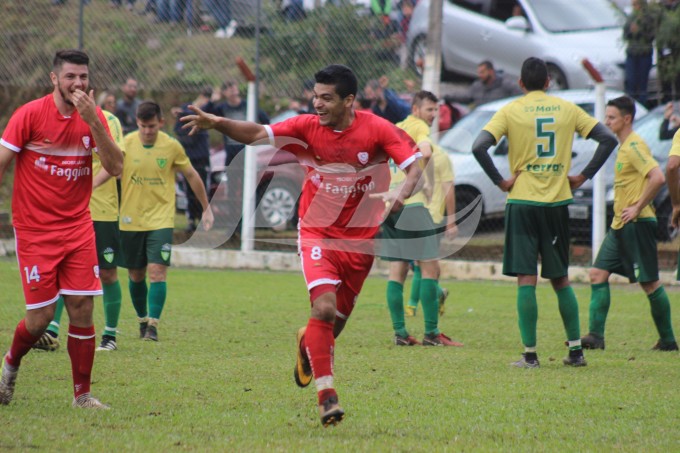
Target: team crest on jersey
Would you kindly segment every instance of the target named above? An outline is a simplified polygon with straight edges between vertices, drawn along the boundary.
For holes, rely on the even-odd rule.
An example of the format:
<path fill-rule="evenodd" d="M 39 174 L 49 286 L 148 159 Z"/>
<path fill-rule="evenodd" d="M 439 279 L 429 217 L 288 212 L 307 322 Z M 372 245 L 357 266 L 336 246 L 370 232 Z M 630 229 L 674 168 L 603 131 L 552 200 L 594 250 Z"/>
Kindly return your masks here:
<path fill-rule="evenodd" d="M 96 266 L 93 266 L 93 271 L 96 279 L 100 278 L 99 266 L 98 265 L 94 265 Z"/>
<path fill-rule="evenodd" d="M 114 258 L 114 251 L 111 247 L 107 247 L 103 252 L 103 256 L 105 260 L 109 263 L 112 263 Z"/>
<path fill-rule="evenodd" d="M 171 251 L 171 244 L 167 243 L 162 246 L 161 251 L 161 256 L 164 261 L 168 261 L 170 257 Z"/>
<path fill-rule="evenodd" d="M 365 165 L 368 163 L 369 157 L 369 153 L 364 151 L 357 153 L 357 157 L 359 162 L 363 165 Z"/>
<path fill-rule="evenodd" d="M 621 172 L 623 168 L 623 163 L 619 162 L 617 162 L 616 167 L 617 172 Z"/>
<path fill-rule="evenodd" d="M 165 158 L 157 158 L 156 160 L 158 165 L 161 169 L 165 167 L 167 163 L 167 159 Z"/>
<path fill-rule="evenodd" d="M 90 137 L 88 136 L 83 136 L 82 139 L 83 144 L 87 150 L 88 149 L 90 148 L 90 142 L 91 144 Z"/>

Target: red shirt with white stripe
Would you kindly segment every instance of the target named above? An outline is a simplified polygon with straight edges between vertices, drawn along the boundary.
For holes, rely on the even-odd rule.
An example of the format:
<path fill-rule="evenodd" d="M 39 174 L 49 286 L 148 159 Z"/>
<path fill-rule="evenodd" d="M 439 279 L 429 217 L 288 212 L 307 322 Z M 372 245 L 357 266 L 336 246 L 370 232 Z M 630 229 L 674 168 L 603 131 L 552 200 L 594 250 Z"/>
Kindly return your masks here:
<path fill-rule="evenodd" d="M 81 118 L 77 110 L 70 116 L 65 116 L 58 112 L 52 93 L 22 106 L 14 112 L 4 132 L 0 144 L 17 153 L 16 160 L 12 204 L 13 224 L 16 229 L 45 230 L 61 229 L 91 222 L 89 203 L 92 187 L 92 154 L 95 144 L 89 125 Z M 97 106 L 97 114 L 108 133 L 108 125 L 101 111 Z"/>
<path fill-rule="evenodd" d="M 389 189 L 390 175 L 388 160 L 392 159 L 403 170 L 417 159 L 414 149 L 415 144 L 393 124 L 369 112 L 356 111 L 354 120 L 347 129 L 339 131 L 320 125 L 318 116 L 309 114 L 301 115 L 276 124 L 266 126 L 272 144 L 295 154 L 301 164 L 308 168 L 299 203 L 300 233 L 311 233 L 316 237 L 358 239 L 369 239 L 375 236 L 382 220 L 384 205 L 381 199 L 369 199 L 368 194 L 385 192 Z M 299 141 L 293 144 L 290 139 Z"/>

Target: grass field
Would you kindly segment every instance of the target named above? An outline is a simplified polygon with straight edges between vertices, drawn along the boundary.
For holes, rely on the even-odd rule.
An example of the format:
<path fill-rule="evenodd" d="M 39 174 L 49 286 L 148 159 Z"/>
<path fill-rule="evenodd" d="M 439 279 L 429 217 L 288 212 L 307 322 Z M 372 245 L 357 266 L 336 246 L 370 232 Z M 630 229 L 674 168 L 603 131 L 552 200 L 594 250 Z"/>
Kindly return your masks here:
<path fill-rule="evenodd" d="M 587 352 L 588 368 L 565 368 L 560 361 L 566 353 L 555 297 L 546 283 L 539 286 L 539 354 L 543 368 L 532 370 L 511 369 L 508 365 L 522 351 L 516 322 L 514 285 L 484 282 L 443 282 L 452 291 L 440 326 L 445 333 L 466 343 L 464 348 L 397 348 L 391 344 L 391 328 L 384 298 L 385 282 L 377 278 L 368 280 L 351 321 L 337 343 L 335 366 L 337 389 L 348 416 L 340 426 L 324 429 L 319 425 L 314 389 L 297 389 L 292 378 L 296 329 L 307 321 L 308 305 L 301 275 L 172 269 L 169 276 L 169 297 L 159 330 L 160 343 L 139 341 L 136 322 L 125 287 L 118 352 L 97 353 L 93 378 L 93 393 L 114 408 L 110 411 L 72 410 L 69 358 L 64 347 L 54 353 L 32 352 L 23 360 L 13 403 L 0 407 L 0 451 L 405 451 L 679 451 L 680 437 L 677 427 L 680 394 L 674 387 L 680 380 L 679 354 L 649 351 L 656 337 L 646 300 L 635 287 L 614 287 L 607 337 L 607 351 Z M 0 352 L 8 348 L 15 325 L 23 315 L 23 303 L 16 261 L 2 260 L 0 268 Z M 581 304 L 582 327 L 586 329 L 589 287 L 576 287 Z M 407 319 L 412 334 L 422 337 L 422 316 Z M 103 325 L 101 301 L 96 300 L 96 325 L 99 333 Z M 677 310 L 680 294 L 671 289 L 671 302 Z"/>

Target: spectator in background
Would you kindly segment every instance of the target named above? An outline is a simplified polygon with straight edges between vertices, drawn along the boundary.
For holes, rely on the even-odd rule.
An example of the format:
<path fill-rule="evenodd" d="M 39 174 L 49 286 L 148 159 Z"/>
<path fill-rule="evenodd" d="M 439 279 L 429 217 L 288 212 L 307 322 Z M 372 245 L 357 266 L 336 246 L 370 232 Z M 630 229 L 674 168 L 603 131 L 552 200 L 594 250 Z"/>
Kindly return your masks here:
<path fill-rule="evenodd" d="M 364 89 L 364 94 L 365 98 L 371 101 L 373 113 L 395 124 L 405 119 L 410 114 L 411 110 L 409 104 L 400 98 L 394 90 L 388 88 L 389 80 L 385 75 L 376 80 L 376 79 L 369 80 Z"/>
<path fill-rule="evenodd" d="M 516 80 L 512 80 L 501 72 L 496 71 L 491 61 L 485 60 L 480 63 L 477 68 L 478 79 L 473 82 L 469 89 L 467 97 L 462 97 L 453 96 L 453 99 L 458 102 L 471 104 L 472 108 L 491 101 L 508 97 L 523 94 Z"/>
<path fill-rule="evenodd" d="M 192 166 L 197 172 L 207 191 L 207 184 L 210 167 L 210 156 L 209 135 L 207 130 L 201 130 L 193 135 L 189 135 L 187 130 L 182 128 L 182 124 L 178 119 L 182 117 L 193 113 L 187 106 L 192 105 L 202 108 L 210 102 L 213 92 L 212 87 L 205 87 L 194 101 L 190 103 L 185 103 L 181 107 L 173 108 L 172 112 L 177 119 L 174 128 L 175 134 L 183 147 Z M 187 232 L 193 233 L 196 229 L 198 224 L 201 220 L 203 208 L 198 198 L 186 180 L 183 181 L 184 189 L 187 196 L 188 204 L 188 208 L 186 212 L 187 222 Z"/>
<path fill-rule="evenodd" d="M 111 113 L 114 113 L 116 109 L 116 99 L 115 94 L 104 91 L 99 95 L 97 103 L 102 109 Z"/>
<path fill-rule="evenodd" d="M 677 102 L 668 102 L 664 109 L 664 119 L 660 125 L 659 140 L 669 140 L 673 138 L 675 134 L 680 128 L 680 110 Z"/>
<path fill-rule="evenodd" d="M 315 83 L 313 79 L 308 79 L 303 82 L 302 96 L 305 101 L 305 113 L 316 113 L 314 106 L 314 91 L 313 91 Z"/>
<path fill-rule="evenodd" d="M 305 18 L 306 16 L 303 5 L 303 0 L 283 0 L 281 3 L 281 13 L 284 18 L 288 21 L 293 22 L 301 20 Z"/>
<path fill-rule="evenodd" d="M 680 91 L 680 36 L 677 29 L 677 24 L 680 19 L 680 1 L 676 0 L 661 0 L 659 6 L 660 10 L 657 19 L 657 26 L 655 35 L 657 50 L 657 67 L 659 76 L 662 82 L 662 97 L 661 102 L 667 102 L 676 99 Z"/>
<path fill-rule="evenodd" d="M 647 4 L 647 0 L 633 0 L 632 4 L 633 10 L 626 20 L 623 29 L 623 38 L 627 45 L 626 50 L 625 75 L 625 90 L 627 94 L 643 104 L 647 103 L 647 89 L 649 74 L 652 64 L 653 46 L 656 30 L 656 16 Z"/>
<path fill-rule="evenodd" d="M 206 0 L 205 6 L 217 23 L 217 29 L 214 36 L 217 38 L 231 38 L 237 30 L 238 24 L 232 17 L 231 8 L 231 0 Z"/>
<path fill-rule="evenodd" d="M 129 76 L 121 88 L 123 97 L 117 101 L 115 112 L 114 112 L 120 121 L 123 129 L 124 134 L 137 130 L 136 111 L 141 102 L 137 97 L 138 88 L 138 84 L 137 80 Z"/>

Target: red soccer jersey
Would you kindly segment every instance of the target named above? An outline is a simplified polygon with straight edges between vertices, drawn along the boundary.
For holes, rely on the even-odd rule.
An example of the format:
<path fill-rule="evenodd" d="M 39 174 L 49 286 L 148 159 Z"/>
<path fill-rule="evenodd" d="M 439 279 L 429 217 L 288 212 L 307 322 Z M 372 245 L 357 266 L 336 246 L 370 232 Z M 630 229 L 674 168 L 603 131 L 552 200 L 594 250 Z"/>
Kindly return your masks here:
<path fill-rule="evenodd" d="M 303 115 L 266 127 L 273 145 L 281 147 L 295 154 L 301 164 L 307 167 L 307 174 L 302 189 L 299 210 L 301 232 L 313 233 L 315 237 L 365 239 L 374 237 L 381 223 L 384 205 L 381 199 L 369 199 L 368 194 L 385 192 L 389 189 L 390 175 L 388 161 L 390 157 L 402 170 L 415 161 L 414 144 L 406 139 L 393 124 L 369 112 L 357 111 L 351 125 L 342 132 L 320 125 L 317 115 Z M 288 145 L 290 138 L 302 141 L 304 145 Z"/>
<path fill-rule="evenodd" d="M 88 206 L 92 189 L 92 151 L 95 145 L 90 128 L 77 111 L 67 117 L 59 113 L 52 94 L 25 104 L 14 112 L 3 134 L 0 144 L 17 153 L 12 203 L 13 224 L 17 229 L 52 230 L 92 222 Z M 101 110 L 97 107 L 97 114 L 108 133 L 108 127 Z"/>

